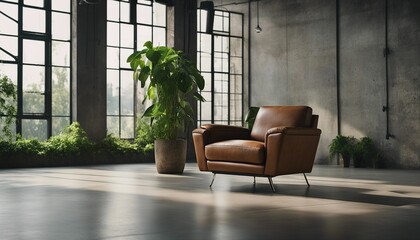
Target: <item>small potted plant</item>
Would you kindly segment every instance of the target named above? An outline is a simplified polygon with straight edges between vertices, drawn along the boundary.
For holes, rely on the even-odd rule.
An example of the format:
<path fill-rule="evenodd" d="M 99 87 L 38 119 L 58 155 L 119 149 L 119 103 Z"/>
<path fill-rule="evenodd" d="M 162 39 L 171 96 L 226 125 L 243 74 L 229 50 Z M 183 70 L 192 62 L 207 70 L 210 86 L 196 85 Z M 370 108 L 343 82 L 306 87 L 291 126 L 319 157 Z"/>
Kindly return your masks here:
<path fill-rule="evenodd" d="M 155 159 L 158 173 L 182 173 L 185 165 L 186 157 L 186 140 L 179 138 L 179 133 L 185 133 L 186 125 L 193 122 L 193 118 L 194 112 L 189 102 L 194 98 L 199 101 L 204 101 L 204 98 L 200 95 L 199 90 L 203 90 L 204 86 L 204 79 L 192 61 L 191 61 L 181 52 L 165 46 L 161 46 L 153 47 L 152 42 L 149 41 L 144 44 L 144 50 L 137 51 L 130 55 L 127 60 L 134 72 L 133 79 L 140 81 L 140 86 L 146 90 L 145 98 L 151 101 L 152 105 L 145 110 L 143 117 L 150 117 L 154 126 L 153 129 L 158 129 L 155 133 Z"/>
<path fill-rule="evenodd" d="M 364 137 L 359 140 L 356 143 L 354 147 L 353 160 L 354 158 L 354 167 L 370 167 L 374 166 L 374 163 L 376 155 L 377 155 L 375 147 L 372 139 L 368 137 Z"/>
<path fill-rule="evenodd" d="M 338 135 L 334 138 L 329 146 L 329 155 L 330 159 L 331 159 L 337 155 L 337 154 L 341 156 L 343 160 L 343 164 L 345 168 L 350 166 L 350 160 L 353 154 L 356 141 L 355 137 Z M 337 159 L 337 164 L 339 164 L 338 160 Z"/>

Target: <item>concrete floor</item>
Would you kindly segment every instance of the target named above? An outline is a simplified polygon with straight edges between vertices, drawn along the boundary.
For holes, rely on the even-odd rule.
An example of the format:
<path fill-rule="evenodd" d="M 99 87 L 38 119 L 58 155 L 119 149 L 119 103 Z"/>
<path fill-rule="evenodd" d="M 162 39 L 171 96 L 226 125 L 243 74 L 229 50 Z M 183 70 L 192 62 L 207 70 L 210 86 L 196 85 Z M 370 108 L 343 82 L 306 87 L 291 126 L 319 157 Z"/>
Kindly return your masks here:
<path fill-rule="evenodd" d="M 195 164 L 187 164 L 184 175 L 159 175 L 151 164 L 78 167 L 0 170 L 0 239 L 60 240 L 129 239 L 159 240 L 170 239 L 194 240 L 217 239 L 223 240 L 244 239 L 420 239 L 420 171 L 360 169 L 344 169 L 337 166 L 315 166 L 313 172 L 307 175 L 312 187 L 307 188 L 302 174 L 274 177 L 277 193 L 272 193 L 267 179 L 258 178 L 254 188 L 252 177 L 217 175 L 212 191 L 208 186 L 213 174 L 198 171 Z"/>

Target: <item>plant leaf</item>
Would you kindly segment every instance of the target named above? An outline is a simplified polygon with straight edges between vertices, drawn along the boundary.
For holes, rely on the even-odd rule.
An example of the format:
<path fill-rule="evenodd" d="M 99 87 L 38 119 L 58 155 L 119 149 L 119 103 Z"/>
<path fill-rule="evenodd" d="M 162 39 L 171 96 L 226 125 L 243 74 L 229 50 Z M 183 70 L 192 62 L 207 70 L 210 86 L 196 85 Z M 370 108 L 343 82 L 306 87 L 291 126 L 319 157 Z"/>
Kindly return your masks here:
<path fill-rule="evenodd" d="M 195 99 L 199 101 L 204 102 L 206 101 L 204 97 L 199 93 L 198 92 L 194 92 L 193 95 Z"/>
<path fill-rule="evenodd" d="M 151 41 L 146 41 L 148 42 L 145 42 L 143 46 L 144 46 L 149 49 L 152 49 L 153 47 L 153 45 Z"/>
<path fill-rule="evenodd" d="M 142 117 L 151 117 L 155 116 L 153 114 L 153 109 L 155 108 L 155 104 L 152 104 L 151 106 L 146 109 Z"/>
<path fill-rule="evenodd" d="M 138 77 L 138 79 L 141 83 L 141 88 L 144 88 L 146 81 L 148 78 L 150 74 L 150 68 L 147 66 L 146 66 L 142 68 Z"/>

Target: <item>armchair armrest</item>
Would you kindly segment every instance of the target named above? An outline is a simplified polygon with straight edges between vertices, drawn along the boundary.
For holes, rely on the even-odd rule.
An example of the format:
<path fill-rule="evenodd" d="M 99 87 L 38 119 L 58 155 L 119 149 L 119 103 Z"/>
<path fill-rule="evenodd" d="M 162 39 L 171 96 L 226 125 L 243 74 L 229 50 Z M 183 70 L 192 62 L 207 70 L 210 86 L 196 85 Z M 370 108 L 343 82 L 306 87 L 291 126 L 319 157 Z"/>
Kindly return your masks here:
<path fill-rule="evenodd" d="M 198 166 L 201 171 L 207 171 L 207 160 L 205 156 L 205 146 L 215 142 L 233 139 L 249 139 L 251 130 L 242 127 L 226 125 L 212 124 L 206 124 L 192 131 L 194 145 Z"/>
<path fill-rule="evenodd" d="M 321 130 L 316 128 L 286 127 L 282 126 L 269 129 L 265 136 L 265 142 L 267 153 L 265 174 L 269 176 L 274 176 L 286 174 L 311 172 L 315 158 L 316 152 L 320 138 Z"/>
<path fill-rule="evenodd" d="M 203 129 L 209 132 L 210 136 L 210 143 L 227 140 L 236 139 L 249 139 L 250 137 L 251 130 L 243 127 L 227 125 L 213 124 L 206 124 L 200 127 Z"/>
<path fill-rule="evenodd" d="M 321 134 L 321 130 L 316 128 L 312 128 L 294 127 L 290 127 L 282 126 L 280 127 L 275 127 L 268 130 L 265 137 L 265 138 L 267 142 L 267 137 L 272 134 L 281 133 L 293 135 L 319 135 Z"/>

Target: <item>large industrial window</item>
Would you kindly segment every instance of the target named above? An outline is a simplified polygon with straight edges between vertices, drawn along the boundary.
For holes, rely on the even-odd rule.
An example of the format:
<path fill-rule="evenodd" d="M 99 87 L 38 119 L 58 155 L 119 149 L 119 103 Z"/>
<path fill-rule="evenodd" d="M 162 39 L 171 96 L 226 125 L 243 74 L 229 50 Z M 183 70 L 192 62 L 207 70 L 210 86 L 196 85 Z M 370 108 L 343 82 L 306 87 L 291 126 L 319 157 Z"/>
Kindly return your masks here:
<path fill-rule="evenodd" d="M 133 51 L 142 49 L 145 42 L 151 40 L 155 46 L 161 45 L 162 46 L 166 45 L 166 6 L 161 4 L 153 3 L 153 1 L 141 0 L 134 1 L 124 0 L 107 0 L 107 7 L 107 132 L 123 138 L 135 138 L 135 133 L 137 113 L 141 114 L 144 110 L 143 104 L 138 104 L 138 99 L 142 99 L 144 95 L 141 89 L 137 89 L 137 82 L 132 80 L 132 71 L 126 60 Z"/>
<path fill-rule="evenodd" d="M 71 80 L 70 74 L 71 24 L 71 0 L 0 0 L 0 73 L 8 76 L 17 86 L 18 91 L 17 110 L 16 132 L 27 138 L 33 138 L 44 140 L 53 135 L 57 134 L 70 123 L 71 96 L 70 92 Z"/>
<path fill-rule="evenodd" d="M 242 125 L 243 105 L 243 83 L 244 79 L 243 70 L 244 61 L 243 38 L 244 34 L 243 25 L 243 14 L 225 11 L 215 10 L 213 30 L 211 34 L 205 33 L 207 12 L 200 9 L 198 13 L 197 58 L 197 63 L 200 70 L 206 81 L 206 87 L 201 93 L 207 101 L 202 103 L 198 103 L 198 126 L 207 123 L 238 125 Z"/>

